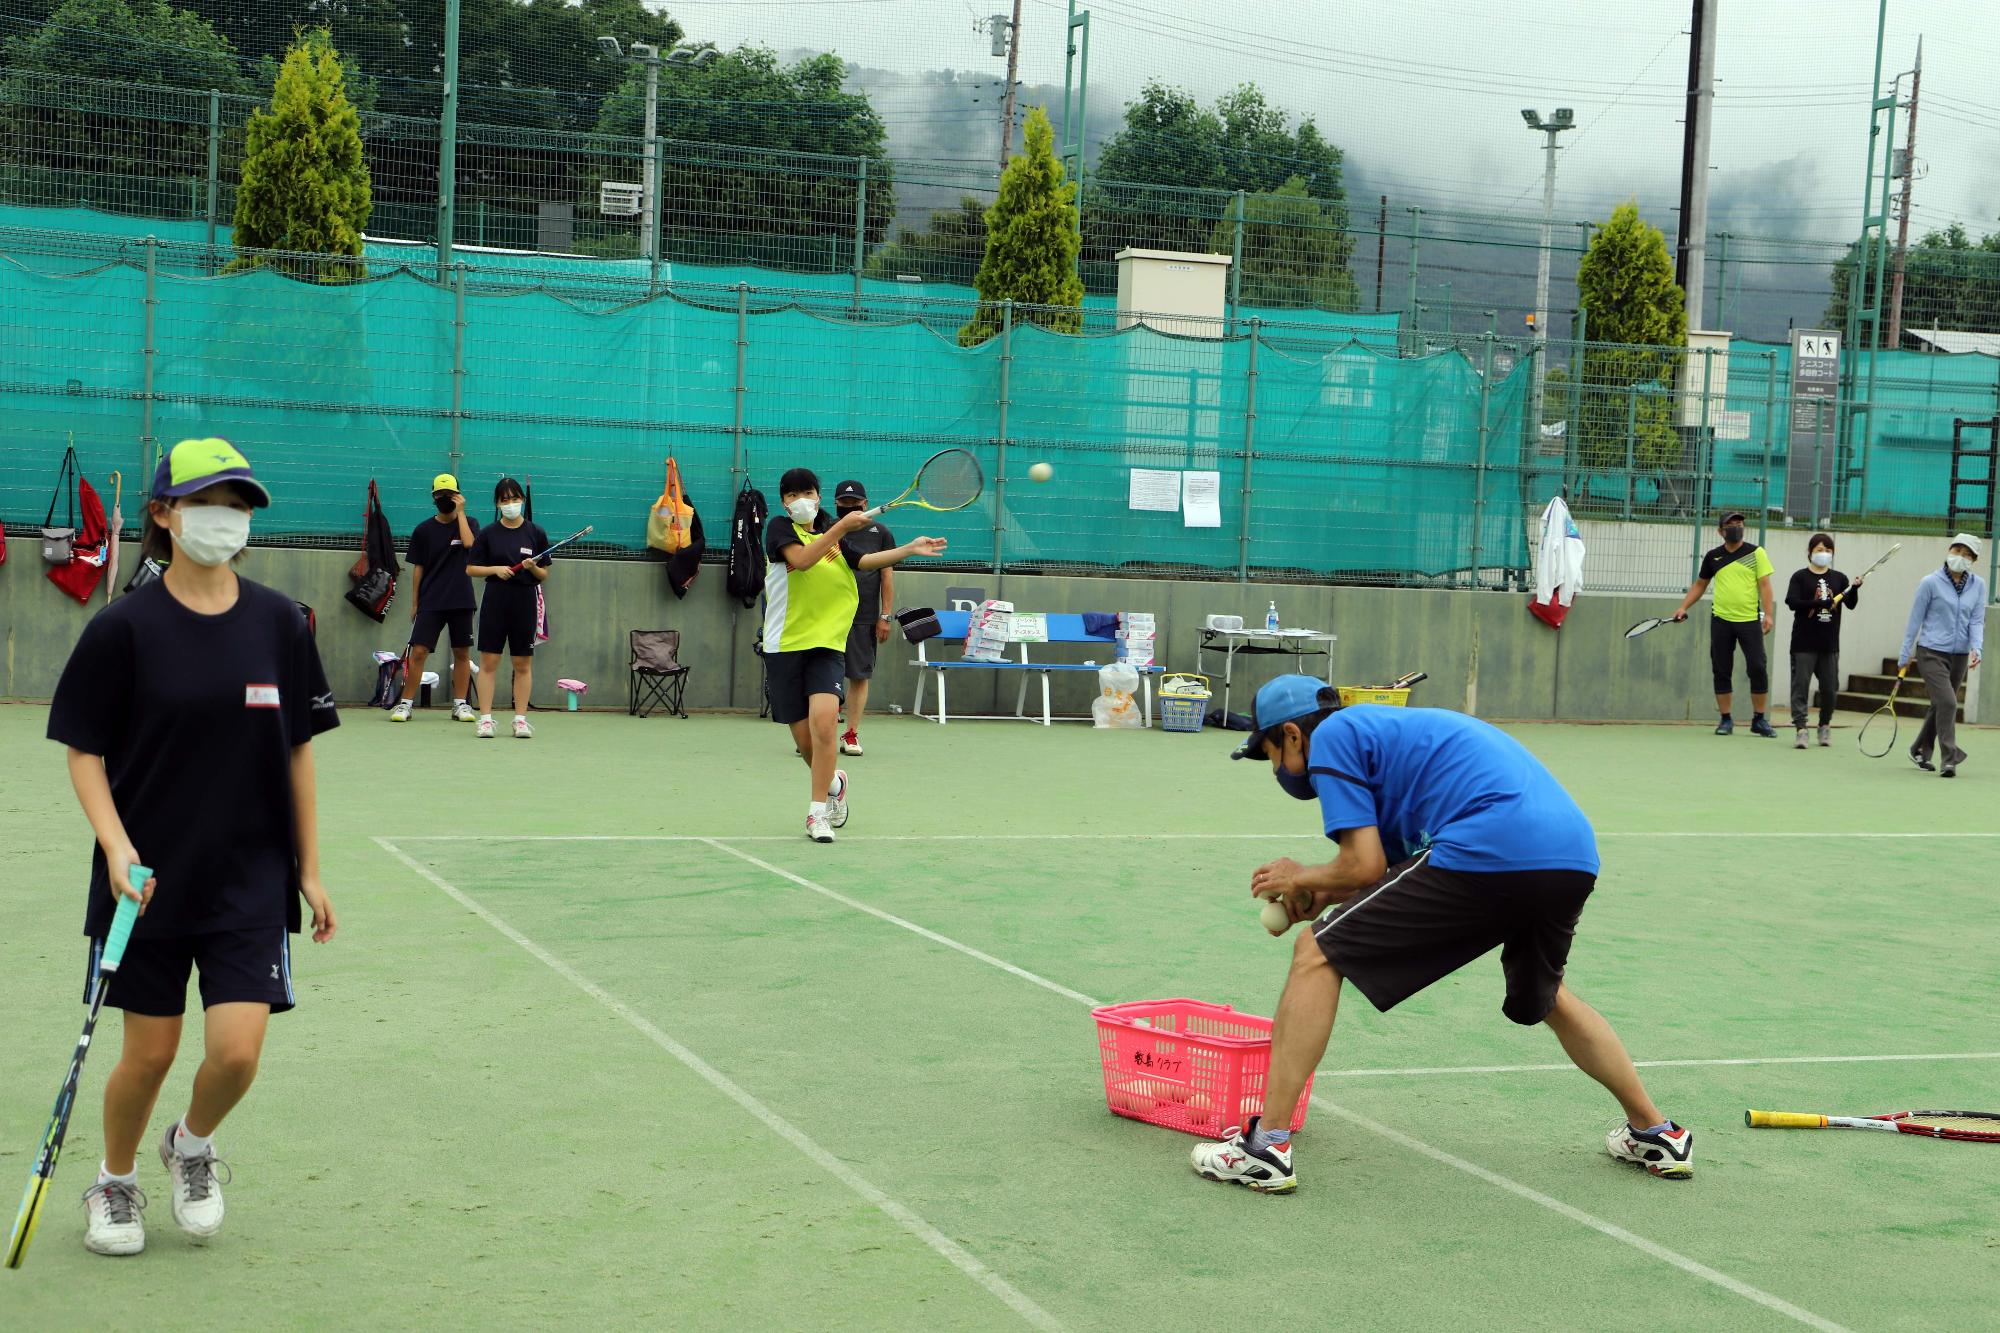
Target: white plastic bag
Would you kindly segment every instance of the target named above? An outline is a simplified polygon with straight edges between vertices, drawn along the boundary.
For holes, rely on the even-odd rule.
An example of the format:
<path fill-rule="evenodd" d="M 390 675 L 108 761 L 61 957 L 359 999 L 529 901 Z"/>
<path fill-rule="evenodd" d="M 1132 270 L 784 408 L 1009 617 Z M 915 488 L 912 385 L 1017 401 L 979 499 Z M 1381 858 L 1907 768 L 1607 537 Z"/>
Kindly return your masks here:
<path fill-rule="evenodd" d="M 1144 726 L 1144 719 L 1135 697 L 1140 684 L 1139 673 L 1129 664 L 1115 663 L 1099 669 L 1100 695 L 1092 704 L 1093 723 L 1097 729 L 1138 728 Z"/>

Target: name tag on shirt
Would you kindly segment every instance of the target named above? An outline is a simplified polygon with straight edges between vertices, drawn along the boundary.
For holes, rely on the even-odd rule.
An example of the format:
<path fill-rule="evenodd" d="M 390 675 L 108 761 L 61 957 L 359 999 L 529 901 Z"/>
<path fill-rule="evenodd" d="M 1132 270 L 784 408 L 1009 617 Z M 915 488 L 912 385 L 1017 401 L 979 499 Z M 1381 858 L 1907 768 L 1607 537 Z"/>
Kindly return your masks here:
<path fill-rule="evenodd" d="M 246 686 L 245 708 L 262 708 L 277 709 L 281 706 L 279 688 L 272 685 L 259 685 L 254 684 Z"/>

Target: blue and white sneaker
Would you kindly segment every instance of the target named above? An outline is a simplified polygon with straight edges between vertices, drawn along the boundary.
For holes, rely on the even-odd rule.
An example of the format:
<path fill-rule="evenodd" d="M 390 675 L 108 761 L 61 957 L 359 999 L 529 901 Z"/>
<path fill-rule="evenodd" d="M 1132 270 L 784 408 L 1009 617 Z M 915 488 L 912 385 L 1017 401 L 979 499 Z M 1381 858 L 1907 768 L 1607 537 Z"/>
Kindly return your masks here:
<path fill-rule="evenodd" d="M 1643 1167 L 1651 1174 L 1669 1179 L 1689 1179 L 1694 1173 L 1692 1131 L 1668 1121 L 1663 1131 L 1637 1129 L 1622 1121 L 1607 1134 L 1607 1150 L 1614 1159 Z"/>
<path fill-rule="evenodd" d="M 1227 1183 L 1235 1183 L 1255 1191 L 1272 1194 L 1291 1193 L 1297 1188 L 1290 1144 L 1252 1147 L 1252 1138 L 1258 1125 L 1254 1117 L 1247 1128 L 1226 1130 L 1222 1141 L 1199 1144 L 1191 1152 L 1193 1170 L 1206 1179 Z"/>

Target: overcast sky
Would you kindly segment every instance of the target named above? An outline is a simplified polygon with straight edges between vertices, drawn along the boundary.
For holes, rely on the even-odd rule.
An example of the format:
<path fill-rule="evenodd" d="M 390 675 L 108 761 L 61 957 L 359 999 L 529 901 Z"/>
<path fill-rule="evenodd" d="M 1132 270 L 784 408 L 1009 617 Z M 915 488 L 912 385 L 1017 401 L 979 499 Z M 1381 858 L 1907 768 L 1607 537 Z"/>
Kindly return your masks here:
<path fill-rule="evenodd" d="M 1520 108 L 1573 106 L 1581 128 L 1562 137 L 1558 216 L 1601 217 L 1617 200 L 1634 195 L 1657 218 L 1676 203 L 1688 48 L 1686 0 L 1512 0 L 1416 0 L 1362 5 L 1317 0 L 1092 0 L 1091 101 L 1119 106 L 1150 77 L 1180 84 L 1205 99 L 1252 79 L 1278 104 L 1311 117 L 1347 154 L 1370 192 L 1507 212 L 1539 210 L 1542 140 L 1521 123 Z M 1858 226 L 1877 6 L 1869 0 L 1720 0 L 1712 187 L 1727 208 L 1711 225 L 1762 235 L 1847 238 Z M 1977 236 L 2000 229 L 2000 4 L 1993 0 L 1891 0 L 1883 82 L 1913 64 L 1919 32 L 1925 36 L 1914 233 L 1960 221 Z M 1009 8 L 1012 0 L 692 0 L 667 6 L 697 39 L 831 50 L 853 62 L 913 74 L 942 69 L 1001 74 L 978 20 Z M 1024 0 L 1021 79 L 1061 84 L 1065 0 Z M 938 113 L 913 88 L 906 99 L 886 89 L 875 97 L 892 131 Z M 969 154 L 993 140 L 980 109 L 965 130 Z"/>

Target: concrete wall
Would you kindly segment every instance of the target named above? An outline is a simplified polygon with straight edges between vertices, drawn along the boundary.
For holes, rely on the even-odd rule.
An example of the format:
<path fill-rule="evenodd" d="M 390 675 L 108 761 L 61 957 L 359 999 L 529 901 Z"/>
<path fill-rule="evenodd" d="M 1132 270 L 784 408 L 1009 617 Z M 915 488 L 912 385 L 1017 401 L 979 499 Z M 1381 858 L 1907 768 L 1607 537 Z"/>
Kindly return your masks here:
<path fill-rule="evenodd" d="M 913 569 L 897 575 L 897 602 L 903 606 L 945 605 L 948 591 L 1007 598 L 1026 611 L 1152 611 L 1160 618 L 1160 659 L 1173 670 L 1195 670 L 1196 632 L 1209 613 L 1238 614 L 1259 625 L 1274 598 L 1285 624 L 1336 632 L 1334 676 L 1340 683 L 1369 683 L 1417 669 L 1430 672 L 1419 699 L 1499 719 L 1686 720 L 1711 716 L 1706 630 L 1699 619 L 1628 642 L 1621 633 L 1631 622 L 1669 610 L 1676 599 L 1658 595 L 1586 594 L 1558 633 L 1527 615 L 1525 594 L 926 573 Z M 661 565 L 637 562 L 571 560 L 559 563 L 548 585 L 553 638 L 537 655 L 535 703 L 559 707 L 558 676 L 588 681 L 592 706 L 624 706 L 627 631 L 634 628 L 680 628 L 692 673 L 687 699 L 692 708 L 757 708 L 759 693 L 755 613 L 740 611 L 725 597 L 720 567 L 705 568 L 686 600 L 672 598 Z M 352 553 L 259 547 L 249 552 L 240 570 L 317 608 L 321 651 L 335 692 L 344 702 L 363 700 L 373 687 L 373 651 L 402 649 L 409 606 L 401 597 L 384 626 L 368 621 L 343 602 Z M 0 577 L 0 698 L 48 698 L 82 624 L 103 605 L 101 592 L 87 612 L 47 582 L 35 540 L 11 537 Z M 916 688 L 910 649 L 897 637 L 884 647 L 871 707 L 910 706 Z M 953 711 L 1012 711 L 1015 677 L 962 675 L 953 687 Z M 1239 656 L 1234 711 L 1246 711 L 1255 684 L 1291 664 L 1291 658 Z M 1055 696 L 1060 711 L 1086 712 L 1095 677 L 1075 673 L 1057 677 Z M 2000 690 L 1990 670 L 1975 681 L 1975 698 L 1985 692 L 1983 717 L 2000 716 Z M 1105 649 L 1044 649 L 1055 660 L 1110 659 Z M 1220 687 L 1221 659 L 1211 652 L 1205 667 Z M 129 576 L 134 551 L 126 544 L 119 581 Z M 1901 558 L 1891 568 L 1912 571 L 1919 562 Z"/>

